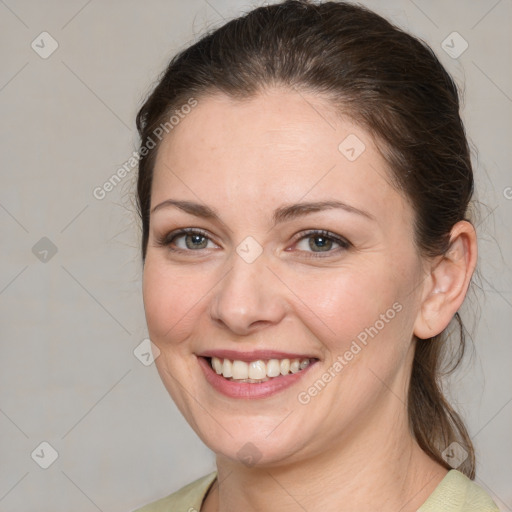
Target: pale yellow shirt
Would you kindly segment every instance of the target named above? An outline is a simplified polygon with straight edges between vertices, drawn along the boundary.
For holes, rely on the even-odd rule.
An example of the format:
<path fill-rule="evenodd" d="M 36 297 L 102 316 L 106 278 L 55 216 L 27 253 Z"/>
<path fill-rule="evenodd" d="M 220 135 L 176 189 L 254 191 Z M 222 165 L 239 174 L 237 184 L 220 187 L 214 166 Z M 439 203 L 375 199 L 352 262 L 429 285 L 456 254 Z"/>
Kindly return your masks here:
<path fill-rule="evenodd" d="M 418 512 L 501 512 L 486 491 L 460 472 L 456 470 L 450 470 L 425 502 L 418 510 Z M 217 472 L 213 472 L 191 483 L 172 494 L 138 509 L 132 512 L 199 512 L 204 498 L 217 476 Z"/>

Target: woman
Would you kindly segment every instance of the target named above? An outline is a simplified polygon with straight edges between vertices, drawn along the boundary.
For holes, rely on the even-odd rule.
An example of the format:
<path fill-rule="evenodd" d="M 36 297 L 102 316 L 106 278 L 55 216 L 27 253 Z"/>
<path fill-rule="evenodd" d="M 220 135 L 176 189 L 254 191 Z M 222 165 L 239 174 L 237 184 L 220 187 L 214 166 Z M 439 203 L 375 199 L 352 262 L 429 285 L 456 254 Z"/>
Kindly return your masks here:
<path fill-rule="evenodd" d="M 465 424 L 444 398 L 439 385 L 439 370 L 448 327 L 464 300 L 477 260 L 476 234 L 467 214 L 473 190 L 472 168 L 455 85 L 430 48 L 363 7 L 339 2 L 290 1 L 258 8 L 212 32 L 175 57 L 136 118 L 141 139 L 137 198 L 142 222 L 143 294 L 150 339 L 158 349 L 156 364 L 164 385 L 195 432 L 216 454 L 217 471 L 139 511 L 371 511 L 498 511 L 490 496 L 472 481 L 475 475 L 475 454 Z"/>

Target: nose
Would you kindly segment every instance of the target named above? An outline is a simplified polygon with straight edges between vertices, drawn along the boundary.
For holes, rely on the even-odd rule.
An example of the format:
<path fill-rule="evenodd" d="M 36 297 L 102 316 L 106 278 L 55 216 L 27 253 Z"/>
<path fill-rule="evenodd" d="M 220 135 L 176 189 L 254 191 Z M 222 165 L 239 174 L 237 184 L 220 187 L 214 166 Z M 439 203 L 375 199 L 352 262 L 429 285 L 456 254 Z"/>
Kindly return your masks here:
<path fill-rule="evenodd" d="M 238 335 L 246 335 L 266 327 L 279 323 L 286 313 L 285 295 L 282 283 L 271 270 L 267 267 L 268 263 L 264 252 L 255 261 L 248 263 L 235 252 L 230 260 L 231 268 L 220 282 L 214 289 L 210 307 L 210 316 L 214 322 Z"/>

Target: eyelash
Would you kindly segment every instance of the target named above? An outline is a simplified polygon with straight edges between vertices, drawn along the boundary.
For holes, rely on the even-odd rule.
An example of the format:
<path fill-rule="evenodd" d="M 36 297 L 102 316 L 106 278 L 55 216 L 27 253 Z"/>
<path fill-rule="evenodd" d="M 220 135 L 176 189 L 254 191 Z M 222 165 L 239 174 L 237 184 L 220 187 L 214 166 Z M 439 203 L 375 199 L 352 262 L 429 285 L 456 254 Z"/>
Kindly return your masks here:
<path fill-rule="evenodd" d="M 327 239 L 336 243 L 340 246 L 338 249 L 330 251 L 320 251 L 319 253 L 303 251 L 307 253 L 306 257 L 317 258 L 324 258 L 340 252 L 341 251 L 349 249 L 352 245 L 349 241 L 325 230 L 308 230 L 301 233 L 294 243 L 295 244 L 304 239 L 322 236 Z M 171 252 L 186 253 L 200 252 L 202 250 L 179 249 L 170 247 L 172 243 L 178 238 L 185 235 L 198 235 L 211 240 L 206 232 L 197 228 L 184 228 L 179 230 L 162 236 L 157 238 L 156 243 L 159 246 L 164 247 L 168 247 Z M 326 253 L 326 256 L 321 255 Z"/>

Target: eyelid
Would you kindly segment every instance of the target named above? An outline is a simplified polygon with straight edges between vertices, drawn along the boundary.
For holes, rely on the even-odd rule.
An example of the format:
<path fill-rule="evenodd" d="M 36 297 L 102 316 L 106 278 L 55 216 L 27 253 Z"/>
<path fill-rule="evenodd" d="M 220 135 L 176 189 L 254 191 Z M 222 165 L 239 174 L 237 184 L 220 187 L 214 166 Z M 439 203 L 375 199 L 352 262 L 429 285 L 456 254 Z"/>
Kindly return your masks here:
<path fill-rule="evenodd" d="M 323 229 L 314 229 L 303 230 L 294 237 L 294 245 L 305 239 L 312 238 L 315 236 L 321 236 L 329 239 L 339 245 L 339 248 L 329 251 L 322 251 L 318 252 L 310 251 L 299 251 L 304 253 L 306 258 L 326 258 L 337 255 L 341 252 L 350 249 L 354 245 L 344 237 Z"/>
<path fill-rule="evenodd" d="M 203 236 L 213 243 L 216 243 L 208 232 L 200 228 L 189 227 L 187 228 L 180 228 L 164 234 L 155 237 L 155 243 L 159 246 L 169 246 L 175 239 L 188 234 L 197 235 Z M 177 249 L 173 249 L 174 251 L 179 252 L 200 252 L 198 251 Z"/>
<path fill-rule="evenodd" d="M 331 239 L 344 246 L 352 246 L 351 242 L 344 237 L 335 233 L 331 232 L 327 230 L 315 228 L 311 228 L 309 229 L 303 230 L 295 235 L 294 241 L 299 241 L 305 238 L 311 237 L 315 235 L 318 236 L 323 236 Z"/>

